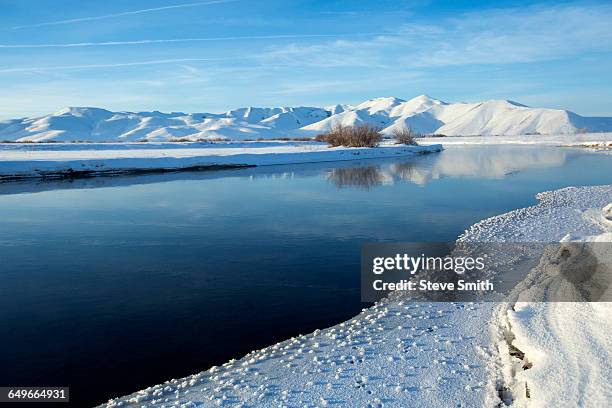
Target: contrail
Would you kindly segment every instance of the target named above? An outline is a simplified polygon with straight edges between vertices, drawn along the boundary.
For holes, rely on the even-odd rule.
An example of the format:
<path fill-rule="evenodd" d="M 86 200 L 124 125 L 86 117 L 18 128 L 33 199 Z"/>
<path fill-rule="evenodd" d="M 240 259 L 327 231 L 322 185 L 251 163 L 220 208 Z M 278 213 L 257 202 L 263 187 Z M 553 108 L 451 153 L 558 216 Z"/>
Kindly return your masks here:
<path fill-rule="evenodd" d="M 135 45 L 155 44 L 162 43 L 193 42 L 222 41 L 250 40 L 265 39 L 286 39 L 309 38 L 351 37 L 361 36 L 388 35 L 388 33 L 353 33 L 349 34 L 298 34 L 276 35 L 237 36 L 227 37 L 214 37 L 196 38 L 144 40 L 120 41 L 91 42 L 71 43 L 45 44 L 0 44 L 0 48 L 20 49 L 23 48 L 62 48 L 85 47 L 108 46 Z"/>
<path fill-rule="evenodd" d="M 23 25 L 12 27 L 14 29 L 20 29 L 24 28 L 57 25 L 99 20 L 118 17 L 141 14 L 166 10 L 182 8 L 203 6 L 217 4 L 234 2 L 239 0 L 211 0 L 213 1 L 200 2 L 181 4 L 144 9 L 122 12 L 104 15 L 78 18 L 62 20 L 47 22 Z"/>
<path fill-rule="evenodd" d="M 212 62 L 247 59 L 250 57 L 244 56 L 239 57 L 215 58 L 190 58 L 168 59 L 157 60 L 139 61 L 122 63 L 102 64 L 72 65 L 40 67 L 21 67 L 0 69 L 0 73 L 24 72 L 33 71 L 50 71 L 59 70 L 82 69 L 113 68 L 133 66 L 154 65 L 177 63 L 200 62 Z"/>

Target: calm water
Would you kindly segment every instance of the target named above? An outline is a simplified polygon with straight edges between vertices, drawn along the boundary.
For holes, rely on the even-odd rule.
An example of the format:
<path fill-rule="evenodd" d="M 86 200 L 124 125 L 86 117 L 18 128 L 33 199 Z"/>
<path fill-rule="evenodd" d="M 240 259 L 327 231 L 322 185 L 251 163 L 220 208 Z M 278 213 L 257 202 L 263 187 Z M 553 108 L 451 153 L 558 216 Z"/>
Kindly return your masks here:
<path fill-rule="evenodd" d="M 169 379 L 188 375 L 291 336 L 334 324 L 360 311 L 359 278 L 360 244 L 375 241 L 446 241 L 455 239 L 465 228 L 482 218 L 535 203 L 536 192 L 572 185 L 612 184 L 612 157 L 571 149 L 536 147 L 475 147 L 450 147 L 441 154 L 395 160 L 270 167 L 225 171 L 92 179 L 69 182 L 0 184 L 0 385 L 69 385 L 74 406 L 89 406 Z"/>

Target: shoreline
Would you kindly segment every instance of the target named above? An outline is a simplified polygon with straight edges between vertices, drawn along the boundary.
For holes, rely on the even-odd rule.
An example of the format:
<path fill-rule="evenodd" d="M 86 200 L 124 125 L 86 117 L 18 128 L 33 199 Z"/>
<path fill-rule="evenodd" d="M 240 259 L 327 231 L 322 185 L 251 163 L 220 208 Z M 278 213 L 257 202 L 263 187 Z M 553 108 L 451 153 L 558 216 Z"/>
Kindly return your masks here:
<path fill-rule="evenodd" d="M 419 303 L 387 298 L 347 321 L 252 352 L 242 358 L 182 379 L 175 379 L 105 403 L 101 407 L 137 406 L 145 403 L 152 406 L 175 403 L 185 406 L 212 406 L 228 404 L 317 405 L 326 406 L 349 401 L 373 405 L 400 406 L 407 401 L 414 407 L 441 406 L 482 406 L 525 401 L 519 394 L 524 386 L 516 368 L 517 364 L 536 364 L 530 360 L 517 363 L 518 349 L 525 360 L 525 353 L 514 346 L 500 319 L 507 315 L 507 303 Z M 584 215 L 592 208 L 600 208 L 602 203 L 612 201 L 612 185 L 563 189 L 538 194 L 539 204 L 483 220 L 470 228 L 458 239 L 465 241 L 491 240 L 497 242 L 559 240 L 569 232 L 592 235 L 600 232 L 600 226 L 592 224 Z M 534 382 L 528 392 L 531 399 L 542 392 L 540 383 Z M 539 229 L 528 229 L 518 238 L 517 233 L 524 230 L 523 225 L 538 222 Z M 557 215 L 564 212 L 566 224 L 558 229 Z M 585 204 L 585 198 L 591 198 L 590 204 Z"/>
<path fill-rule="evenodd" d="M 244 147 L 228 146 L 224 147 L 180 148 L 93 150 L 52 150 L 52 147 L 44 150 L 37 150 L 19 149 L 0 150 L 0 181 L 8 181 L 28 179 L 52 179 L 88 177 L 103 175 L 135 174 L 201 170 L 210 170 L 273 165 L 311 163 L 399 157 L 440 152 L 444 148 L 440 145 L 416 146 L 384 146 L 372 148 L 330 148 L 325 145 L 308 143 L 300 144 L 294 143 L 290 145 L 268 145 L 254 144 Z"/>
<path fill-rule="evenodd" d="M 0 182 L 34 179 L 71 179 L 101 176 L 108 176 L 186 171 L 202 171 L 272 165 L 312 163 L 396 157 L 439 152 L 446 146 L 479 145 L 531 145 L 582 148 L 595 151 L 606 151 L 612 141 L 612 133 L 590 133 L 584 134 L 494 136 L 466 136 L 424 137 L 419 140 L 420 146 L 393 145 L 388 139 L 376 148 L 363 148 L 329 147 L 325 144 L 312 141 L 287 141 L 279 140 L 208 142 L 158 142 L 136 143 L 131 142 L 53 143 L 0 143 Z"/>
<path fill-rule="evenodd" d="M 539 263 L 509 297 L 508 301 L 497 306 L 490 324 L 493 341 L 497 350 L 492 377 L 496 383 L 500 398 L 507 406 L 558 406 L 561 395 L 565 404 L 587 407 L 604 406 L 612 397 L 611 389 L 606 386 L 605 372 L 611 371 L 612 348 L 608 338 L 612 325 L 612 304 L 604 300 L 569 301 L 566 285 L 562 299 L 556 300 L 559 280 L 567 270 L 584 272 L 584 269 L 575 269 L 575 264 L 583 252 L 571 251 L 589 244 L 600 258 L 599 264 L 610 266 L 610 243 L 612 236 L 612 218 L 609 213 L 612 200 L 612 185 L 586 187 L 570 187 L 538 194 L 538 204 L 484 220 L 472 227 L 468 234 L 475 240 L 495 240 L 499 242 L 562 242 L 561 246 L 553 253 L 544 253 Z M 610 279 L 609 268 L 602 278 Z M 547 290 L 541 291 L 543 282 L 553 286 L 544 286 Z"/>

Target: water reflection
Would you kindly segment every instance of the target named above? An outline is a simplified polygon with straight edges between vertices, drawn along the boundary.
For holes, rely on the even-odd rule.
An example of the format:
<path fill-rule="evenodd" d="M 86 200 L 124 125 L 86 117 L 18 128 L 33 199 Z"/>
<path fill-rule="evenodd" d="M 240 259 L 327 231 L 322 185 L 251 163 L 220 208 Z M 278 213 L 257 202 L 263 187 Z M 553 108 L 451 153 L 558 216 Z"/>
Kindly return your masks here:
<path fill-rule="evenodd" d="M 367 190 L 373 187 L 382 185 L 386 183 L 392 183 L 393 179 L 389 172 L 385 171 L 378 166 L 367 166 L 369 167 L 345 168 L 339 168 L 331 169 L 327 174 L 327 179 L 333 183 L 337 188 L 352 187 L 359 187 Z"/>
<path fill-rule="evenodd" d="M 369 189 L 402 181 L 422 185 L 446 177 L 472 177 L 501 178 L 511 173 L 536 168 L 543 168 L 563 165 L 569 155 L 576 154 L 575 150 L 566 148 L 535 146 L 480 146 L 450 146 L 441 153 L 422 156 L 391 159 L 375 159 L 339 162 L 316 163 L 276 166 L 265 166 L 241 169 L 193 172 L 193 171 L 159 174 L 114 176 L 46 181 L 41 180 L 0 183 L 0 195 L 71 189 L 114 187 L 156 183 L 183 180 L 206 180 L 239 177 L 246 177 L 250 179 L 306 177 L 323 177 L 339 188 L 354 188 Z"/>
<path fill-rule="evenodd" d="M 540 147 L 504 147 L 475 148 L 471 147 L 453 147 L 437 155 L 432 155 L 426 158 L 406 158 L 401 161 L 396 161 L 364 167 L 335 168 L 327 171 L 326 176 L 329 181 L 339 188 L 354 187 L 367 189 L 402 181 L 423 185 L 435 180 L 447 177 L 470 177 L 501 178 L 509 174 L 530 169 L 560 166 L 567 160 L 568 149 Z"/>
<path fill-rule="evenodd" d="M 439 159 L 430 173 L 428 177 L 421 179 L 425 181 L 446 176 L 482 176 L 492 178 L 499 178 L 514 172 L 535 168 L 543 168 L 562 165 L 565 161 L 568 153 L 568 149 L 537 147 L 504 147 L 497 146 L 486 149 L 476 149 L 462 148 L 448 151 L 449 154 L 440 155 Z"/>

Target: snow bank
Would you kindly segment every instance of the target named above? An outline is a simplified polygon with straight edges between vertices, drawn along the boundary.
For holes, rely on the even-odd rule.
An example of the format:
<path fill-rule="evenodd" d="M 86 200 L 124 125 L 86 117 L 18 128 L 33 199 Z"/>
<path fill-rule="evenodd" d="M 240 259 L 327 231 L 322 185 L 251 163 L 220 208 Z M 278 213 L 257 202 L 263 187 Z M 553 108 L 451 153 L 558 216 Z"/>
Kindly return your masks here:
<path fill-rule="evenodd" d="M 571 244 L 561 246 L 558 253 L 546 254 L 547 259 L 532 272 L 540 277 L 539 287 L 545 289 L 532 293 L 526 291 L 518 296 L 519 300 L 507 312 L 507 321 L 514 338 L 512 345 L 524 353 L 523 361 L 530 365 L 530 370 L 518 370 L 514 380 L 515 388 L 525 383 L 525 392 L 516 392 L 516 399 L 535 407 L 547 407 L 559 404 L 559 396 L 563 394 L 563 402 L 569 406 L 592 407 L 606 406 L 612 399 L 612 388 L 609 383 L 612 370 L 612 281 L 612 244 L 601 244 L 612 242 L 612 225 L 608 226 L 604 214 L 588 214 L 591 221 L 603 227 L 599 235 L 584 237 L 566 236 L 563 241 Z M 569 281 L 567 276 L 562 277 L 557 273 L 567 271 L 586 275 L 575 281 Z M 535 293 L 540 298 L 538 302 L 524 302 L 523 298 L 532 299 Z M 575 299 L 574 302 L 563 301 L 555 302 L 560 293 L 564 300 Z M 577 265 L 583 266 L 578 271 Z M 612 195 L 608 197 L 612 202 Z"/>
<path fill-rule="evenodd" d="M 418 303 L 388 302 L 376 304 L 349 321 L 255 351 L 242 358 L 191 376 L 157 385 L 123 398 L 109 401 L 104 407 L 175 406 L 195 407 L 224 406 L 309 406 L 414 407 L 485 406 L 490 398 L 494 398 L 494 390 L 487 388 L 485 363 L 488 359 L 487 336 L 475 335 L 482 333 L 483 317 L 491 312 L 488 304 Z"/>
<path fill-rule="evenodd" d="M 479 303 L 429 303 L 407 302 L 394 296 L 378 303 L 349 321 L 255 351 L 242 358 L 182 379 L 175 379 L 109 402 L 103 407 L 307 406 L 429 407 L 502 406 L 509 404 L 533 406 L 563 406 L 600 407 L 612 399 L 609 377 L 612 348 L 609 335 L 612 318 L 612 303 L 533 303 L 518 305 L 514 311 L 507 304 Z M 540 194 L 538 205 L 484 220 L 467 230 L 460 239 L 466 241 L 519 242 L 561 240 L 568 232 L 601 237 L 605 228 L 612 228 L 612 206 L 605 207 L 612 199 L 612 186 L 569 188 Z"/>
<path fill-rule="evenodd" d="M 442 149 L 440 145 L 420 146 L 383 146 L 375 148 L 346 148 L 342 147 L 330 148 L 320 143 L 278 143 L 254 142 L 253 143 L 227 144 L 221 143 L 190 148 L 174 144 L 163 144 L 156 148 L 137 144 L 127 145 L 121 149 L 119 144 L 107 149 L 105 145 L 98 145 L 100 150 L 79 149 L 79 145 L 62 145 L 40 148 L 41 145 L 21 145 L 17 148 L 11 144 L 0 145 L 0 179 L 11 179 L 45 177 L 61 177 L 69 175 L 90 175 L 113 174 L 148 171 L 169 171 L 199 168 L 254 166 L 322 162 L 395 157 L 438 152 Z"/>
<path fill-rule="evenodd" d="M 552 288 L 563 290 L 564 297 L 574 293 L 556 283 L 556 272 L 565 265 L 573 265 L 575 258 L 582 255 L 571 248 L 563 245 L 550 253 L 545 253 L 540 263 L 511 296 L 517 301 L 501 305 L 496 312 L 492 323 L 497 326 L 497 340 L 499 355 L 499 365 L 497 371 L 500 393 L 504 394 L 506 402 L 516 406 L 540 407 L 561 406 L 599 407 L 608 405 L 612 398 L 609 375 L 612 371 L 612 303 L 606 302 L 591 303 L 583 302 L 551 302 Z M 469 236 L 477 240 L 497 240 L 503 242 L 562 242 L 576 245 L 597 242 L 591 251 L 598 259 L 597 264 L 604 282 L 604 293 L 598 293 L 599 300 L 611 298 L 610 272 L 612 232 L 612 186 L 570 188 L 538 194 L 539 204 L 485 220 L 471 228 Z M 539 302 L 526 302 L 521 300 L 535 298 Z M 560 259 L 556 255 L 564 250 L 564 257 Z M 581 298 L 585 293 L 576 293 Z"/>
<path fill-rule="evenodd" d="M 248 107 L 235 109 L 224 113 L 210 113 L 114 112 L 94 107 L 70 107 L 42 117 L 14 119 L 0 122 L 0 140 L 41 142 L 46 141 L 170 141 L 178 139 L 191 141 L 218 139 L 238 140 L 287 137 L 310 137 L 330 129 L 337 124 L 349 126 L 366 123 L 382 129 L 383 133 L 391 135 L 394 129 L 408 127 L 419 133 L 442 134 L 449 136 L 480 135 L 541 135 L 612 131 L 612 118 L 603 117 L 583 117 L 567 110 L 532 108 L 508 100 L 492 100 L 475 103 L 448 103 L 424 95 L 420 95 L 407 101 L 392 97 L 374 98 L 356 105 L 338 105 L 327 107 L 290 107 L 264 108 Z"/>
<path fill-rule="evenodd" d="M 512 310 L 507 313 L 515 338 L 512 344 L 525 354 L 525 359 L 533 366 L 529 369 L 517 371 L 515 382 L 515 400 L 517 404 L 524 403 L 532 407 L 570 406 L 581 407 L 605 407 L 612 401 L 612 390 L 610 386 L 610 375 L 612 371 L 612 303 L 575 303 L 562 302 L 558 303 L 517 303 Z"/>

